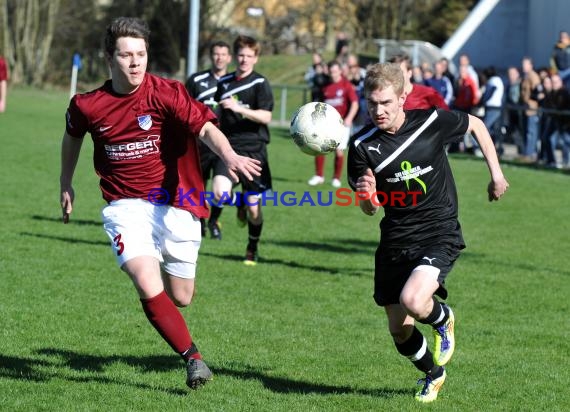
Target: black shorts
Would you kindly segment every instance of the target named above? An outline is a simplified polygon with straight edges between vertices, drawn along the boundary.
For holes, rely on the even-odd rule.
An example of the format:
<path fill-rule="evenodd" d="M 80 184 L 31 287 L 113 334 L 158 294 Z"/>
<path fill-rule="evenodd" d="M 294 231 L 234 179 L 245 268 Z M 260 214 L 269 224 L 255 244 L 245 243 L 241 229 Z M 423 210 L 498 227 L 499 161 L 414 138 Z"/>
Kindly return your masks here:
<path fill-rule="evenodd" d="M 252 181 L 248 180 L 245 176 L 239 174 L 239 182 L 234 185 L 241 184 L 243 193 L 252 192 L 249 194 L 257 193 L 261 193 L 272 189 L 272 179 L 268 161 L 266 144 L 262 143 L 260 146 L 259 150 L 251 151 L 241 150 L 237 148 L 234 149 L 237 154 L 255 159 L 261 161 L 262 170 L 260 176 L 255 176 Z M 226 176 L 231 180 L 231 177 L 224 165 L 223 172 L 218 174 Z"/>
<path fill-rule="evenodd" d="M 202 177 L 204 184 L 212 177 L 217 175 L 224 174 L 226 169 L 224 164 L 222 160 L 210 149 L 206 146 L 204 147 L 200 146 L 200 161 L 202 173 Z"/>
<path fill-rule="evenodd" d="M 376 249 L 375 262 L 374 300 L 380 306 L 400 303 L 400 296 L 404 286 L 412 272 L 418 265 L 427 265 L 435 267 L 440 270 L 438 277 L 439 287 L 435 294 L 443 299 L 447 298 L 448 293 L 444 286 L 446 277 L 450 272 L 464 245 L 453 240 L 447 239 L 441 239 L 428 246 L 419 246 L 406 249 L 398 248 L 388 248 L 381 245 Z"/>

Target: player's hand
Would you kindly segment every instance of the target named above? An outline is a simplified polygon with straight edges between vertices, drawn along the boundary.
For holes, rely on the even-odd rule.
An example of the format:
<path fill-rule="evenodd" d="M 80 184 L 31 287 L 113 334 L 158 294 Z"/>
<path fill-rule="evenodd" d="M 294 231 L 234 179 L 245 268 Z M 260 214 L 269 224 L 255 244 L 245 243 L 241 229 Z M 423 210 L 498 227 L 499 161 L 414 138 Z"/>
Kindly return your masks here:
<path fill-rule="evenodd" d="M 372 170 L 368 168 L 365 174 L 359 177 L 356 182 L 356 189 L 359 198 L 364 199 L 369 199 L 371 195 L 376 192 L 376 180 Z"/>
<path fill-rule="evenodd" d="M 238 155 L 234 153 L 233 155 L 226 160 L 226 165 L 231 177 L 234 182 L 239 182 L 239 174 L 243 175 L 246 178 L 251 181 L 254 179 L 254 176 L 260 176 L 262 168 L 261 166 L 261 162 L 258 160 L 243 156 Z"/>
<path fill-rule="evenodd" d="M 239 110 L 240 106 L 237 100 L 231 97 L 224 99 L 219 102 L 219 105 L 225 109 L 230 110 L 237 113 Z"/>
<path fill-rule="evenodd" d="M 72 207 L 74 199 L 74 191 L 72 187 L 67 188 L 69 189 L 62 189 L 60 196 L 60 202 L 62 210 L 62 220 L 65 225 L 69 222 L 69 217 L 72 211 L 73 207 Z"/>
<path fill-rule="evenodd" d="M 494 201 L 492 200 L 498 201 L 503 194 L 505 193 L 509 186 L 509 184 L 504 177 L 497 180 L 492 180 L 489 184 L 487 189 L 488 193 L 488 197 L 489 201 Z"/>

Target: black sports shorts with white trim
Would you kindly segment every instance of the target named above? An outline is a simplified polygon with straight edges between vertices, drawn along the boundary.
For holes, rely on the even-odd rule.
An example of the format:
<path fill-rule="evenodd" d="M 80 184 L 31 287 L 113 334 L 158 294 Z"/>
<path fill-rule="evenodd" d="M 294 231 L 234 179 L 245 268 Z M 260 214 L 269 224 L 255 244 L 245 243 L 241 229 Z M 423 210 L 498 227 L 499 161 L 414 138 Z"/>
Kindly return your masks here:
<path fill-rule="evenodd" d="M 428 246 L 415 246 L 408 248 L 391 248 L 380 245 L 377 249 L 375 256 L 374 300 L 380 306 L 400 303 L 400 296 L 404 286 L 414 269 L 421 265 L 432 266 L 440 270 L 437 281 L 440 285 L 435 294 L 445 300 L 448 294 L 445 286 L 445 280 L 460 253 L 465 246 L 454 239 L 441 238 Z"/>
<path fill-rule="evenodd" d="M 265 143 L 259 141 L 258 145 L 258 149 L 253 151 L 249 150 L 243 150 L 238 147 L 233 147 L 237 154 L 259 160 L 262 168 L 260 176 L 255 176 L 252 181 L 248 180 L 245 176 L 239 174 L 239 183 L 241 183 L 243 193 L 261 193 L 272 189 L 272 179 L 268 161 L 267 148 Z M 226 176 L 231 180 L 229 173 L 225 167 L 224 172 L 219 174 Z"/>

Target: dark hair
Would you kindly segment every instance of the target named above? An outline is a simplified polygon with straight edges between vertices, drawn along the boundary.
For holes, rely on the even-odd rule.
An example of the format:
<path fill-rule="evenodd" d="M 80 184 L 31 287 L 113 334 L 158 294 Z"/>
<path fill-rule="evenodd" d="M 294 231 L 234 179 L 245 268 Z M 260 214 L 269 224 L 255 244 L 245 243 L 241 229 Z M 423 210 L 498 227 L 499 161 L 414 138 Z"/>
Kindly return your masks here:
<path fill-rule="evenodd" d="M 405 62 L 407 70 L 411 70 L 412 68 L 411 60 L 409 55 L 405 53 L 401 53 L 393 55 L 389 58 L 388 62 L 391 63 L 395 63 L 399 65 L 403 62 Z"/>
<path fill-rule="evenodd" d="M 114 54 L 117 39 L 123 37 L 130 37 L 144 39 L 147 50 L 149 46 L 149 39 L 150 31 L 145 21 L 139 18 L 127 17 L 120 17 L 113 20 L 107 27 L 105 41 L 105 51 L 110 57 Z"/>
<path fill-rule="evenodd" d="M 497 74 L 496 70 L 494 66 L 488 66 L 483 72 L 484 76 L 488 79 L 497 75 Z"/>
<path fill-rule="evenodd" d="M 254 51 L 256 56 L 260 55 L 261 49 L 261 45 L 257 40 L 252 37 L 244 35 L 239 35 L 235 40 L 233 44 L 233 50 L 234 54 L 237 54 L 239 50 L 246 47 L 250 48 Z"/>
<path fill-rule="evenodd" d="M 330 70 L 332 67 L 337 66 L 340 68 L 342 68 L 342 63 L 335 59 L 330 61 L 327 64 L 328 69 Z"/>
<path fill-rule="evenodd" d="M 227 48 L 229 53 L 230 51 L 231 53 L 231 48 L 229 44 L 224 41 L 217 41 L 213 43 L 212 43 L 209 50 L 210 54 L 211 55 L 216 47 L 223 48 Z"/>

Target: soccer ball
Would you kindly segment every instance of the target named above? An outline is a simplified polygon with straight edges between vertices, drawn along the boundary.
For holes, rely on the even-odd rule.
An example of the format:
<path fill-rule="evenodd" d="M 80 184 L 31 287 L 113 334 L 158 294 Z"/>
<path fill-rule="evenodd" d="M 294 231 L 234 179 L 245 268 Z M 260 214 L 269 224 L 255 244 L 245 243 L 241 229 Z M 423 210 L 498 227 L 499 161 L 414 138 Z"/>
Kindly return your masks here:
<path fill-rule="evenodd" d="M 294 114 L 291 121 L 290 130 L 290 134 L 294 142 L 304 153 L 315 156 L 329 153 L 335 151 L 343 139 L 347 132 L 342 119 L 338 111 L 332 106 L 326 103 L 318 102 L 310 102 L 300 107 Z"/>

